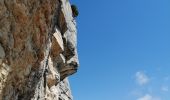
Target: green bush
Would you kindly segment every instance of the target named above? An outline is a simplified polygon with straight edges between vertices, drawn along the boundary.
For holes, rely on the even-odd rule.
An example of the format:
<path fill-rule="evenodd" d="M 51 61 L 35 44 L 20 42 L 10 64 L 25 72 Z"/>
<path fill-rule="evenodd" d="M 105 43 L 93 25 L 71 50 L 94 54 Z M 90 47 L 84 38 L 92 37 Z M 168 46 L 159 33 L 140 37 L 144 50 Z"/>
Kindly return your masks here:
<path fill-rule="evenodd" d="M 73 12 L 73 17 L 77 17 L 79 14 L 79 12 L 77 6 L 73 4 L 72 6 L 71 4 L 72 14 Z"/>

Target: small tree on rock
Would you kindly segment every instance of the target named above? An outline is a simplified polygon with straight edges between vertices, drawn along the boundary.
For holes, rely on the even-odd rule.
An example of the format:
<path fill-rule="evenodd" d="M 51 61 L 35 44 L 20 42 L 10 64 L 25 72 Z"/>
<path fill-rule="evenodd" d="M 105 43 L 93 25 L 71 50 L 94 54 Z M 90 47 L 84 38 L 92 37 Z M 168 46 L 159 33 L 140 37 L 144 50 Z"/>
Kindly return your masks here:
<path fill-rule="evenodd" d="M 77 6 L 73 4 L 72 6 L 71 4 L 72 14 L 73 12 L 73 17 L 77 17 L 79 14 L 79 12 Z"/>

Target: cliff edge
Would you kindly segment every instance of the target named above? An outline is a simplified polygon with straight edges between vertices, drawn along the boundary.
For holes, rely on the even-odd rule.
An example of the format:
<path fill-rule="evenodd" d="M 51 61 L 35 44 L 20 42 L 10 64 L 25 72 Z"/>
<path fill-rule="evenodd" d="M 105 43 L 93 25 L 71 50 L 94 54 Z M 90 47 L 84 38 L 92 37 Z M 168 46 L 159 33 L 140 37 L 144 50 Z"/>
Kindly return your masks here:
<path fill-rule="evenodd" d="M 76 22 L 73 14 L 75 13 L 72 9 L 69 0 L 0 0 L 0 100 L 73 100 L 71 93 L 69 85 L 68 76 L 74 74 L 77 70 L 79 64 L 77 52 L 77 37 Z"/>

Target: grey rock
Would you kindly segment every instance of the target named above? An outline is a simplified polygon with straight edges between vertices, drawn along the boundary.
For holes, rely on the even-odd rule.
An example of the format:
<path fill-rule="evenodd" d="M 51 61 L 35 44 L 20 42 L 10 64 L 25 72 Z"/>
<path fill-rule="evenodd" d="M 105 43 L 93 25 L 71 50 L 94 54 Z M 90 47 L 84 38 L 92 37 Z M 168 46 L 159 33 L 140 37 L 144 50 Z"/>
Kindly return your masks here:
<path fill-rule="evenodd" d="M 5 55 L 4 49 L 1 44 L 0 45 L 0 59 L 2 59 L 6 56 Z"/>

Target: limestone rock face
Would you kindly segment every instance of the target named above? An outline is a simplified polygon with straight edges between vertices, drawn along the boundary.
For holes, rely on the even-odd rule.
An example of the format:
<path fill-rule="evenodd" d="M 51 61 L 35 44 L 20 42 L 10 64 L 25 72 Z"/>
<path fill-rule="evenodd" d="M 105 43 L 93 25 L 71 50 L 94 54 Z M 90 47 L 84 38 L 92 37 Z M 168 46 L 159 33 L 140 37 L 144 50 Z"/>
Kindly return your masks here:
<path fill-rule="evenodd" d="M 0 100 L 73 100 L 71 93 L 69 82 L 67 77 L 75 73 L 79 64 L 77 50 L 77 37 L 76 22 L 73 16 L 71 6 L 69 0 L 0 0 Z"/>

